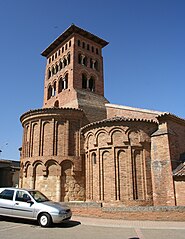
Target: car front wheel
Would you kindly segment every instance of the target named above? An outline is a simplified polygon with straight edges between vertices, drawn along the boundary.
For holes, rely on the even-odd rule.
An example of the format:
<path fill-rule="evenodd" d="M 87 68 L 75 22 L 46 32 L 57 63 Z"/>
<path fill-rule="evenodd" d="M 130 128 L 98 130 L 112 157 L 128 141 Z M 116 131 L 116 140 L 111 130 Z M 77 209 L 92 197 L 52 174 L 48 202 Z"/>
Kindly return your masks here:
<path fill-rule="evenodd" d="M 51 217 L 48 213 L 42 213 L 39 218 L 38 221 L 41 227 L 49 227 L 50 226 L 52 222 Z"/>

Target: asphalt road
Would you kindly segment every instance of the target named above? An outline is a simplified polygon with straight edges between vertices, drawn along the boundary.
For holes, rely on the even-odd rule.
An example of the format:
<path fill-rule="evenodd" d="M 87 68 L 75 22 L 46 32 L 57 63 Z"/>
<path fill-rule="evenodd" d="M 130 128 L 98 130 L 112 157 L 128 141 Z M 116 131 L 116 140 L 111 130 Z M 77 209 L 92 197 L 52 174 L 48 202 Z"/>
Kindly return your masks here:
<path fill-rule="evenodd" d="M 63 223 L 59 225 L 54 225 L 50 228 L 41 228 L 36 222 L 5 218 L 0 219 L 0 238 L 9 239 L 25 239 L 29 238 L 38 239 L 62 239 L 60 238 L 69 239 L 132 239 L 185 239 L 185 222 L 166 222 L 144 221 L 130 221 L 116 220 L 102 219 L 79 217 L 73 217 L 72 220 L 67 223 Z"/>

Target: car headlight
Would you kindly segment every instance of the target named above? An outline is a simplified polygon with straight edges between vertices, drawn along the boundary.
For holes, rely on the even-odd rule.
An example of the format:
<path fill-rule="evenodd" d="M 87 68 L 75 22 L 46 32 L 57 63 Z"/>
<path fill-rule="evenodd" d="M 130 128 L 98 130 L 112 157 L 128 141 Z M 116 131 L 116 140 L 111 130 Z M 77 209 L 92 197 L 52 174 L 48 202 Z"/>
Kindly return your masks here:
<path fill-rule="evenodd" d="M 60 214 L 68 214 L 70 211 L 70 209 L 61 209 L 59 213 Z"/>

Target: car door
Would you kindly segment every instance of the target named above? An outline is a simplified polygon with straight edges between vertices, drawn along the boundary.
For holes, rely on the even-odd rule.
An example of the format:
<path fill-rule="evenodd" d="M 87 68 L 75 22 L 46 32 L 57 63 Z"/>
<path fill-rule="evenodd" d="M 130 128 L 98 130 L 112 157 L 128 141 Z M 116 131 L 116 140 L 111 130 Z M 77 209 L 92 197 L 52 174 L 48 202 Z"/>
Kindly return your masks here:
<path fill-rule="evenodd" d="M 17 217 L 24 218 L 32 219 L 34 214 L 34 203 L 29 203 L 31 202 L 31 198 L 29 194 L 26 191 L 22 190 L 17 190 L 16 192 L 15 199 L 13 207 L 13 215 Z"/>
<path fill-rule="evenodd" d="M 12 211 L 14 203 L 13 201 L 14 191 L 13 189 L 5 189 L 0 192 L 0 215 L 11 216 L 12 216 Z"/>

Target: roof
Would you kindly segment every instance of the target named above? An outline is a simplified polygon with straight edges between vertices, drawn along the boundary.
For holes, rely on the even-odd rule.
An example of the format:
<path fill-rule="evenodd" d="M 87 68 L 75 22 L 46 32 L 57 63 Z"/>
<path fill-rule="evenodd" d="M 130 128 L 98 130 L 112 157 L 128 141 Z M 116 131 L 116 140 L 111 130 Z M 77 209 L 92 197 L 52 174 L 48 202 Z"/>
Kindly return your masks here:
<path fill-rule="evenodd" d="M 106 119 L 99 121 L 93 122 L 81 128 L 82 132 L 85 129 L 90 127 L 91 126 L 95 126 L 100 125 L 105 123 L 114 122 L 122 122 L 120 121 L 129 122 L 144 122 L 157 124 L 158 123 L 151 119 L 144 119 L 134 118 L 118 117 L 114 117 L 112 118 Z"/>
<path fill-rule="evenodd" d="M 99 44 L 103 47 L 105 47 L 108 43 L 108 42 L 89 32 L 80 28 L 73 24 L 66 30 L 56 39 L 41 53 L 41 55 L 46 57 L 56 48 L 63 42 L 71 35 L 75 33 L 76 33 L 93 41 Z"/>
<path fill-rule="evenodd" d="M 144 113 L 142 112 L 150 114 L 159 115 L 166 113 L 166 112 L 159 111 L 146 109 L 133 107 L 121 105 L 115 104 L 106 103 L 108 104 L 105 104 L 106 107 L 120 109 L 132 111 L 140 112 Z"/>
<path fill-rule="evenodd" d="M 181 176 L 185 176 L 185 162 L 181 163 L 173 172 L 173 176 L 179 176 L 177 177 Z"/>
<path fill-rule="evenodd" d="M 159 120 L 164 118 L 165 119 L 170 119 L 175 121 L 179 123 L 185 124 L 185 119 L 183 118 L 181 118 L 169 112 L 164 112 L 156 118 L 160 119 Z"/>
<path fill-rule="evenodd" d="M 20 168 L 20 161 L 10 160 L 0 159 L 0 168 L 8 168 L 6 167 L 10 168 L 8 167 L 15 168 Z"/>
<path fill-rule="evenodd" d="M 20 122 L 21 121 L 26 117 L 31 116 L 29 115 L 42 114 L 44 113 L 49 114 L 55 114 L 53 113 L 59 114 L 64 112 L 64 113 L 68 111 L 71 112 L 69 111 L 83 112 L 83 110 L 79 108 L 62 107 L 61 108 L 53 107 L 51 108 L 42 108 L 31 110 L 22 114 L 20 118 Z"/>

